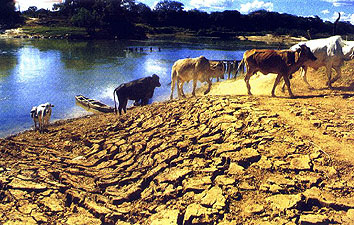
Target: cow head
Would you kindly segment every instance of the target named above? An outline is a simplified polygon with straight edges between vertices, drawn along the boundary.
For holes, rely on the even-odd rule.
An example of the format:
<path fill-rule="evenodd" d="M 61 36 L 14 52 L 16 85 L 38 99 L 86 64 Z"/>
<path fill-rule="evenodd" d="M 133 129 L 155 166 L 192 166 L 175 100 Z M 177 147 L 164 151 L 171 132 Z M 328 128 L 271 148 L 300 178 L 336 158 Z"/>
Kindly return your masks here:
<path fill-rule="evenodd" d="M 318 60 L 317 59 L 311 51 L 310 48 L 303 44 L 303 45 L 298 46 L 301 48 L 299 48 L 295 51 L 299 54 L 296 54 L 295 58 L 295 62 L 298 62 L 300 59 L 304 62 L 309 60 L 312 61 Z"/>
<path fill-rule="evenodd" d="M 47 109 L 51 107 L 53 107 L 55 106 L 50 103 L 49 102 L 45 103 L 46 110 Z"/>
<path fill-rule="evenodd" d="M 153 74 L 152 77 L 152 85 L 155 87 L 160 87 L 161 85 L 159 81 L 159 76 L 155 74 Z"/>
<path fill-rule="evenodd" d="M 35 106 L 33 107 L 32 108 L 30 112 L 31 118 L 36 118 L 37 116 L 37 107 Z"/>
<path fill-rule="evenodd" d="M 210 67 L 212 70 L 216 70 L 222 72 L 224 71 L 224 66 L 223 62 L 217 62 L 215 63 L 210 63 Z"/>

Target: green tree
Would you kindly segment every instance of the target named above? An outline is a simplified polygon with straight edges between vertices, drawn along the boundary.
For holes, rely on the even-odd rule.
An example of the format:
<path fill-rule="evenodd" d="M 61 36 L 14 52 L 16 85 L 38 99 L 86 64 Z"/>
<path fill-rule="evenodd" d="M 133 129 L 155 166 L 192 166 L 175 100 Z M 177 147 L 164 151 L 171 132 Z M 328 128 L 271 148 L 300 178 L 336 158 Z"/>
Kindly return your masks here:
<path fill-rule="evenodd" d="M 15 25 L 22 22 L 23 21 L 21 17 L 19 12 L 16 12 L 15 4 L 13 0 L 0 0 L 0 28 L 7 28 Z"/>
<path fill-rule="evenodd" d="M 29 17 L 33 17 L 35 16 L 38 9 L 36 6 L 30 6 L 27 10 L 23 12 L 23 14 L 29 16 Z"/>
<path fill-rule="evenodd" d="M 99 23 L 99 21 L 97 13 L 93 10 L 94 11 L 89 11 L 88 9 L 84 8 L 80 8 L 78 12 L 71 18 L 72 23 L 76 26 L 83 27 L 85 27 L 89 35 L 93 35 L 95 33 L 95 29 L 96 27 Z"/>
<path fill-rule="evenodd" d="M 167 0 L 163 0 L 163 1 L 158 2 L 155 7 L 156 12 L 157 11 L 168 12 L 179 12 L 183 11 L 184 4 L 176 1 Z"/>

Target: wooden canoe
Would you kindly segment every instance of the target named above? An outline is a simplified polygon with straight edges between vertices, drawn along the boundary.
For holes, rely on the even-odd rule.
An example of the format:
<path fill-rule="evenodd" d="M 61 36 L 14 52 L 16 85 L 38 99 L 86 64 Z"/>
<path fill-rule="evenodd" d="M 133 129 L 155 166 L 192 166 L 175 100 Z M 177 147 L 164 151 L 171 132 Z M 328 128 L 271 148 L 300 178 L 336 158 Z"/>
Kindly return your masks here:
<path fill-rule="evenodd" d="M 105 113 L 114 112 L 114 108 L 103 103 L 97 100 L 91 99 L 86 97 L 82 95 L 78 95 L 76 96 L 75 97 L 76 101 L 81 105 L 89 109 L 93 109 L 97 111 Z"/>

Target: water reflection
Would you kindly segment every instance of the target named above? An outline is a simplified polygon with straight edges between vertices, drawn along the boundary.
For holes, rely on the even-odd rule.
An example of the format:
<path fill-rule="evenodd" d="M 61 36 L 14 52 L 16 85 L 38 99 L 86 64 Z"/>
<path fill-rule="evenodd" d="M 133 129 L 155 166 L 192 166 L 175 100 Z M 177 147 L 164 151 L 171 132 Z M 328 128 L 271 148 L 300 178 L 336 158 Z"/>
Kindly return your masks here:
<path fill-rule="evenodd" d="M 4 77 L 6 77 L 10 75 L 11 71 L 16 65 L 17 63 L 16 50 L 21 47 L 21 46 L 20 42 L 13 41 L 7 40 L 0 40 L 0 82 L 3 81 Z"/>

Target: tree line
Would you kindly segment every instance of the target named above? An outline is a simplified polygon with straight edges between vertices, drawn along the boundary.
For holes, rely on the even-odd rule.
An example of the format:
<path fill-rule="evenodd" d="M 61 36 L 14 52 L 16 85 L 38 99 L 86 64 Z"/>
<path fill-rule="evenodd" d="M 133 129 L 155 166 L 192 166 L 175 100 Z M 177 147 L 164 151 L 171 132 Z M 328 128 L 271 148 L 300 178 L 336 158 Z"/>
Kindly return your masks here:
<path fill-rule="evenodd" d="M 188 32 L 193 32 L 195 35 L 228 38 L 238 35 L 259 34 L 271 33 L 280 35 L 303 36 L 307 37 L 311 34 L 312 38 L 316 37 L 332 35 L 334 24 L 330 22 L 325 22 L 317 16 L 313 17 L 303 17 L 287 14 L 259 10 L 245 15 L 235 10 L 228 10 L 221 12 L 214 12 L 208 13 L 197 9 L 189 10 L 184 10 L 184 4 L 177 1 L 165 0 L 159 1 L 153 9 L 143 3 L 139 3 L 134 0 L 67 0 L 63 3 L 59 4 L 55 4 L 52 11 L 31 7 L 21 14 L 33 17 L 52 17 L 61 18 L 66 21 L 71 25 L 86 28 L 87 33 L 92 36 L 104 33 L 106 36 L 120 38 L 145 38 L 146 34 L 173 33 L 177 30 L 182 30 Z M 347 22 L 339 22 L 336 27 L 336 34 L 345 35 L 354 34 L 354 26 Z M 11 0 L 0 0 L 0 2 L 11 2 Z M 0 23 L 4 22 L 0 16 Z M 1 11 L 7 10 L 0 7 Z"/>

